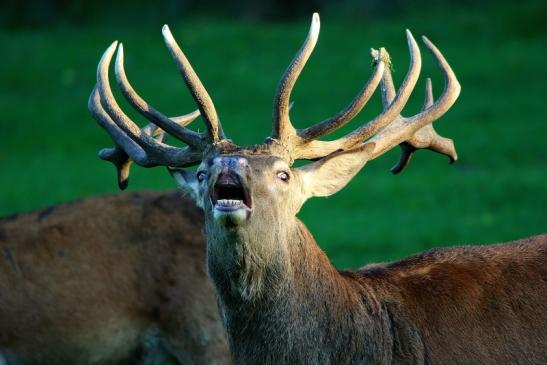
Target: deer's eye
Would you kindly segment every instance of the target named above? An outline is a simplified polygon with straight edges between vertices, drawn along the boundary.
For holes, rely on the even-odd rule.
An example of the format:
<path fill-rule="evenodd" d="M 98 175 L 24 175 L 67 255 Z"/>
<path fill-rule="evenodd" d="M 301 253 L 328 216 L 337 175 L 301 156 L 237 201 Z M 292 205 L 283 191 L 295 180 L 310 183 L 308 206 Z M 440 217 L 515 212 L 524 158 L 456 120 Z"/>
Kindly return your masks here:
<path fill-rule="evenodd" d="M 204 181 L 206 177 L 206 172 L 204 171 L 198 171 L 197 174 L 197 180 L 200 182 Z"/>
<path fill-rule="evenodd" d="M 283 171 L 280 171 L 277 173 L 277 177 L 281 180 L 285 182 L 288 182 L 290 178 L 290 176 L 287 172 Z"/>

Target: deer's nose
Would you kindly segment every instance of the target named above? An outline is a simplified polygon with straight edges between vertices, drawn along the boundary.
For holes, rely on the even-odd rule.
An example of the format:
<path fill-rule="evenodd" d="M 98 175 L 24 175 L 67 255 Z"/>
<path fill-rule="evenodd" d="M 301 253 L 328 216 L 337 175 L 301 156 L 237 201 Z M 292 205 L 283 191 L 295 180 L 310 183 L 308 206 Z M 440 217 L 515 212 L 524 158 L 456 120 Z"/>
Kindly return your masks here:
<path fill-rule="evenodd" d="M 242 167 L 246 167 L 248 164 L 247 158 L 236 156 L 230 156 L 228 157 L 218 157 L 214 159 L 215 164 L 220 165 L 221 169 L 221 174 L 226 173 L 230 171 L 239 171 Z"/>

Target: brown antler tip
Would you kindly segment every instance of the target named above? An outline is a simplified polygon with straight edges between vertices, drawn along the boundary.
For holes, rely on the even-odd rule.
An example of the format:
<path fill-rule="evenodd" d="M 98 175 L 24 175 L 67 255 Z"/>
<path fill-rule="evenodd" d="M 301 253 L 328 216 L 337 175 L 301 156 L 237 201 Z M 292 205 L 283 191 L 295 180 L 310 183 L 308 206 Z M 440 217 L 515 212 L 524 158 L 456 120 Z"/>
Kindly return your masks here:
<path fill-rule="evenodd" d="M 428 77 L 426 80 L 425 87 L 425 92 L 424 103 L 422 109 L 422 111 L 424 111 L 428 108 L 432 106 L 434 102 L 432 89 L 432 85 L 431 78 Z"/>
<path fill-rule="evenodd" d="M 437 141 L 430 147 L 430 149 L 446 156 L 449 158 L 449 164 L 453 164 L 457 161 L 458 157 L 453 140 L 452 139 L 439 136 Z"/>
<path fill-rule="evenodd" d="M 454 145 L 454 143 L 452 139 L 449 139 L 448 138 L 450 147 L 449 148 L 446 152 L 445 154 L 449 157 L 449 163 L 451 164 L 455 163 L 458 159 L 458 155 Z"/>
<path fill-rule="evenodd" d="M 396 175 L 402 172 L 406 167 L 410 161 L 411 158 L 413 154 L 417 149 L 413 146 L 408 143 L 404 142 L 400 145 L 402 151 L 401 156 L 399 160 L 396 165 L 391 168 L 391 172 L 395 175 Z"/>
<path fill-rule="evenodd" d="M 127 162 L 129 164 L 122 166 L 122 168 L 118 170 L 118 186 L 120 190 L 124 190 L 128 187 L 129 169 L 131 162 Z"/>
<path fill-rule="evenodd" d="M 98 156 L 103 160 L 111 162 L 115 167 L 117 171 L 118 184 L 119 190 L 124 190 L 127 188 L 130 169 L 132 162 L 128 156 L 123 150 L 118 147 L 112 148 L 105 148 L 99 151 Z"/>

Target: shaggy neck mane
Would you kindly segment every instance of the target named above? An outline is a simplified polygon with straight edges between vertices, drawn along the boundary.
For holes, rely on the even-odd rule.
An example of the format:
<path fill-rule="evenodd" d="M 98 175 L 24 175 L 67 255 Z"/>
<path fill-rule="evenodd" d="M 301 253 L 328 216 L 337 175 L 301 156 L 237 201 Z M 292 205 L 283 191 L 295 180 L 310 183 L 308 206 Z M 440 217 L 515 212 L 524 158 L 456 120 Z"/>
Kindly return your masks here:
<path fill-rule="evenodd" d="M 387 353 L 391 345 L 387 339 L 390 328 L 387 312 L 373 295 L 369 287 L 355 278 L 351 273 L 338 272 L 318 246 L 308 230 L 301 222 L 296 219 L 289 229 L 279 230 L 275 234 L 259 235 L 251 231 L 223 234 L 208 232 L 209 245 L 209 271 L 218 291 L 220 308 L 224 319 L 236 363 L 327 363 L 334 358 L 367 363 L 384 362 L 376 356 Z M 285 247 L 286 251 L 281 250 L 254 255 L 261 247 Z M 353 359 L 356 353 L 367 355 Z M 270 259 L 261 261 L 265 254 Z M 351 347 L 360 346 L 358 351 Z M 255 241 L 260 236 L 261 242 Z"/>

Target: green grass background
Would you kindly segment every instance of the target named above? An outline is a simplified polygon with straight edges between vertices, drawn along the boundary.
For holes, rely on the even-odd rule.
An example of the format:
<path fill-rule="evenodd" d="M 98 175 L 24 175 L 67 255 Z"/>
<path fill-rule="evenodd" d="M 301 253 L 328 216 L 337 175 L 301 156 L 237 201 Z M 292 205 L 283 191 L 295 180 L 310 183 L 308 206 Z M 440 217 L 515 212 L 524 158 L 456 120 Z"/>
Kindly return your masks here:
<path fill-rule="evenodd" d="M 506 241 L 547 231 L 547 38 L 545 5 L 522 2 L 478 10 L 460 9 L 425 11 L 366 21 L 323 16 L 319 45 L 294 90 L 292 119 L 299 128 L 317 122 L 341 110 L 354 96 L 371 73 L 370 47 L 386 47 L 393 58 L 397 85 L 404 76 L 409 62 L 404 30 L 409 27 L 417 37 L 425 33 L 445 54 L 462 84 L 462 94 L 452 110 L 434 124 L 440 134 L 454 139 L 461 159 L 454 165 L 448 165 L 446 157 L 420 150 L 403 173 L 395 177 L 388 171 L 398 158 L 398 149 L 372 162 L 341 192 L 331 198 L 310 200 L 299 215 L 338 267 L 356 267 L 367 262 L 391 260 L 435 246 Z M 65 26 L 36 30 L 0 30 L 2 61 L 0 69 L 0 215 L 6 215 L 72 200 L 117 191 L 113 167 L 95 157 L 99 149 L 112 144 L 107 135 L 90 117 L 85 103 L 94 83 L 96 65 L 102 52 L 115 38 L 125 43 L 127 73 L 134 86 L 152 105 L 170 115 L 185 114 L 195 107 L 162 42 L 160 30 L 162 24 L 149 23 Z M 306 35 L 309 20 L 289 23 L 259 23 L 202 18 L 171 23 L 172 30 L 212 96 L 228 136 L 241 145 L 260 142 L 270 132 L 272 99 L 279 78 Z M 146 169 L 133 168 L 129 191 L 173 189 L 174 183 L 162 168 Z M 422 102 L 425 76 L 432 76 L 436 96 L 442 89 L 442 81 L 433 60 L 422 45 L 424 63 L 422 77 L 404 114 L 416 114 Z M 380 100 L 377 95 L 345 131 L 372 118 L 380 109 Z"/>

